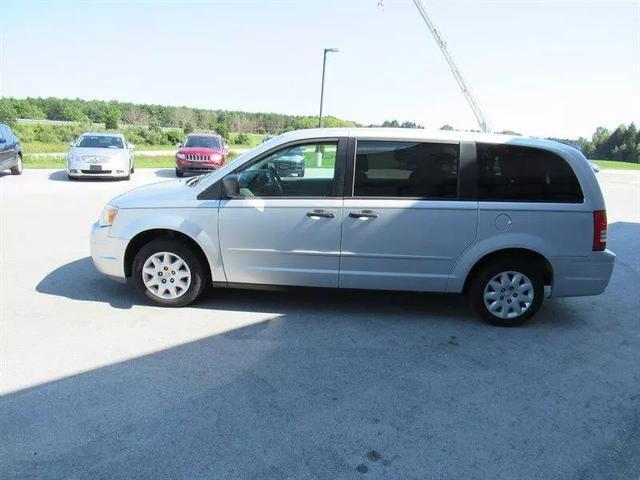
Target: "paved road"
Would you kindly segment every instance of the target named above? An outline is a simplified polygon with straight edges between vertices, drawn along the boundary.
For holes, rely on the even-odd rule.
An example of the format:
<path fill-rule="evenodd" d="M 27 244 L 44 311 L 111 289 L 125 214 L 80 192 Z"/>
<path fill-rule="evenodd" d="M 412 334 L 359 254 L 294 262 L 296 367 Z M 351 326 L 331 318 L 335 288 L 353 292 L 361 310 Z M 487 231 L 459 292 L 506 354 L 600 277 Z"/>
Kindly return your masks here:
<path fill-rule="evenodd" d="M 95 271 L 88 256 L 89 228 L 107 200 L 134 186 L 169 177 L 171 170 L 138 170 L 129 182 L 66 182 L 63 172 L 27 170 L 22 177 L 0 176 L 1 234 L 1 329 L 0 479 L 121 478 L 294 478 L 572 479 L 637 478 L 640 474 L 640 255 L 640 173 L 600 173 L 611 219 L 610 246 L 619 256 L 610 288 L 602 297 L 548 300 L 532 323 L 520 329 L 495 329 L 480 322 L 457 296 L 354 292 L 300 291 L 291 292 L 213 291 L 194 307 L 174 310 L 146 306 L 125 286 L 108 281 Z"/>

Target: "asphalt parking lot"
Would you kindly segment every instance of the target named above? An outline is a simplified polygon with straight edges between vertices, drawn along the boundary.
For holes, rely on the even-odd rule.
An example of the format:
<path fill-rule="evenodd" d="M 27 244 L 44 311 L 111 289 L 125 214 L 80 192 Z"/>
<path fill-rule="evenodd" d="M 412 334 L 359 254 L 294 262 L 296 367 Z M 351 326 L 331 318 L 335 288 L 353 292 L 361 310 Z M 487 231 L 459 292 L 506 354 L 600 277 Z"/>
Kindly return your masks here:
<path fill-rule="evenodd" d="M 132 187 L 173 176 L 171 170 L 138 170 L 129 182 L 68 182 L 63 171 L 27 170 L 21 178 L 0 174 L 1 236 L 1 318 L 0 479 L 120 478 L 290 478 L 569 479 L 640 478 L 640 172 L 600 172 L 610 220 L 609 246 L 618 256 L 611 284 L 603 296 L 548 300 L 533 321 L 523 328 L 503 329 L 487 326 L 469 312 L 461 297 L 391 293 L 312 291 L 271 292 L 223 290 L 209 292 L 197 305 L 179 310 L 146 306 L 127 286 L 111 282 L 96 272 L 89 256 L 89 230 L 107 200 Z"/>

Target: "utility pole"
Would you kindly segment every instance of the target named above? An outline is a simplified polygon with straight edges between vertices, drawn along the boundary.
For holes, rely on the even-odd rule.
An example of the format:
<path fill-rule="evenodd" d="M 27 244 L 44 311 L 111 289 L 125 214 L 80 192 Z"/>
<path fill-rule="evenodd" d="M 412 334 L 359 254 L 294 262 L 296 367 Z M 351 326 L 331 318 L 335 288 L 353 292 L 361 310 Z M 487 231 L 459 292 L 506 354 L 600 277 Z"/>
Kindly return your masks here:
<path fill-rule="evenodd" d="M 325 77 L 326 65 L 327 53 L 339 52 L 339 48 L 325 48 L 323 55 L 323 64 L 322 73 L 321 88 L 320 103 L 319 116 L 318 127 L 322 129 L 323 123 L 323 105 L 324 91 Z M 323 149 L 317 146 L 316 151 L 316 165 L 319 169 L 322 165 Z"/>
<path fill-rule="evenodd" d="M 323 101 L 324 93 L 325 75 L 326 65 L 327 53 L 339 52 L 339 48 L 325 48 L 323 56 L 323 64 L 321 85 L 320 106 L 318 127 L 322 129 L 323 123 Z"/>

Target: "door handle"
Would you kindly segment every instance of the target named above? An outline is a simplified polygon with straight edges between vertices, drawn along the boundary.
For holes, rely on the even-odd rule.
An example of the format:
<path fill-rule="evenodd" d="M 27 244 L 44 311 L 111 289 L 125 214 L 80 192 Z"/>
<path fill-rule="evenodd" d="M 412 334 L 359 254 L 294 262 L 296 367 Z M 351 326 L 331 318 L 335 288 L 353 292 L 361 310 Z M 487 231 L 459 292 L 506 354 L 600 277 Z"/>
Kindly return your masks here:
<path fill-rule="evenodd" d="M 378 217 L 378 215 L 376 212 L 369 210 L 361 210 L 363 211 L 355 212 L 351 212 L 349 213 L 349 217 L 353 218 L 362 219 L 374 219 Z"/>
<path fill-rule="evenodd" d="M 306 215 L 311 218 L 335 218 L 335 213 L 329 211 L 323 210 L 312 210 L 314 211 L 307 212 Z"/>

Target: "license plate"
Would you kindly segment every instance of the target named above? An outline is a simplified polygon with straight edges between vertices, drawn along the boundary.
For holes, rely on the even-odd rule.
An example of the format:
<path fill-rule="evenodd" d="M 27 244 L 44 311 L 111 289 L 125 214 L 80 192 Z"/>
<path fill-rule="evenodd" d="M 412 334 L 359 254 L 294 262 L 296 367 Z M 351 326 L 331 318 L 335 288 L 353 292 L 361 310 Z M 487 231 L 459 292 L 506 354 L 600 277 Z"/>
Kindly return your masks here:
<path fill-rule="evenodd" d="M 100 171 L 102 170 L 102 166 L 100 165 L 90 165 L 90 170 L 93 171 Z"/>

